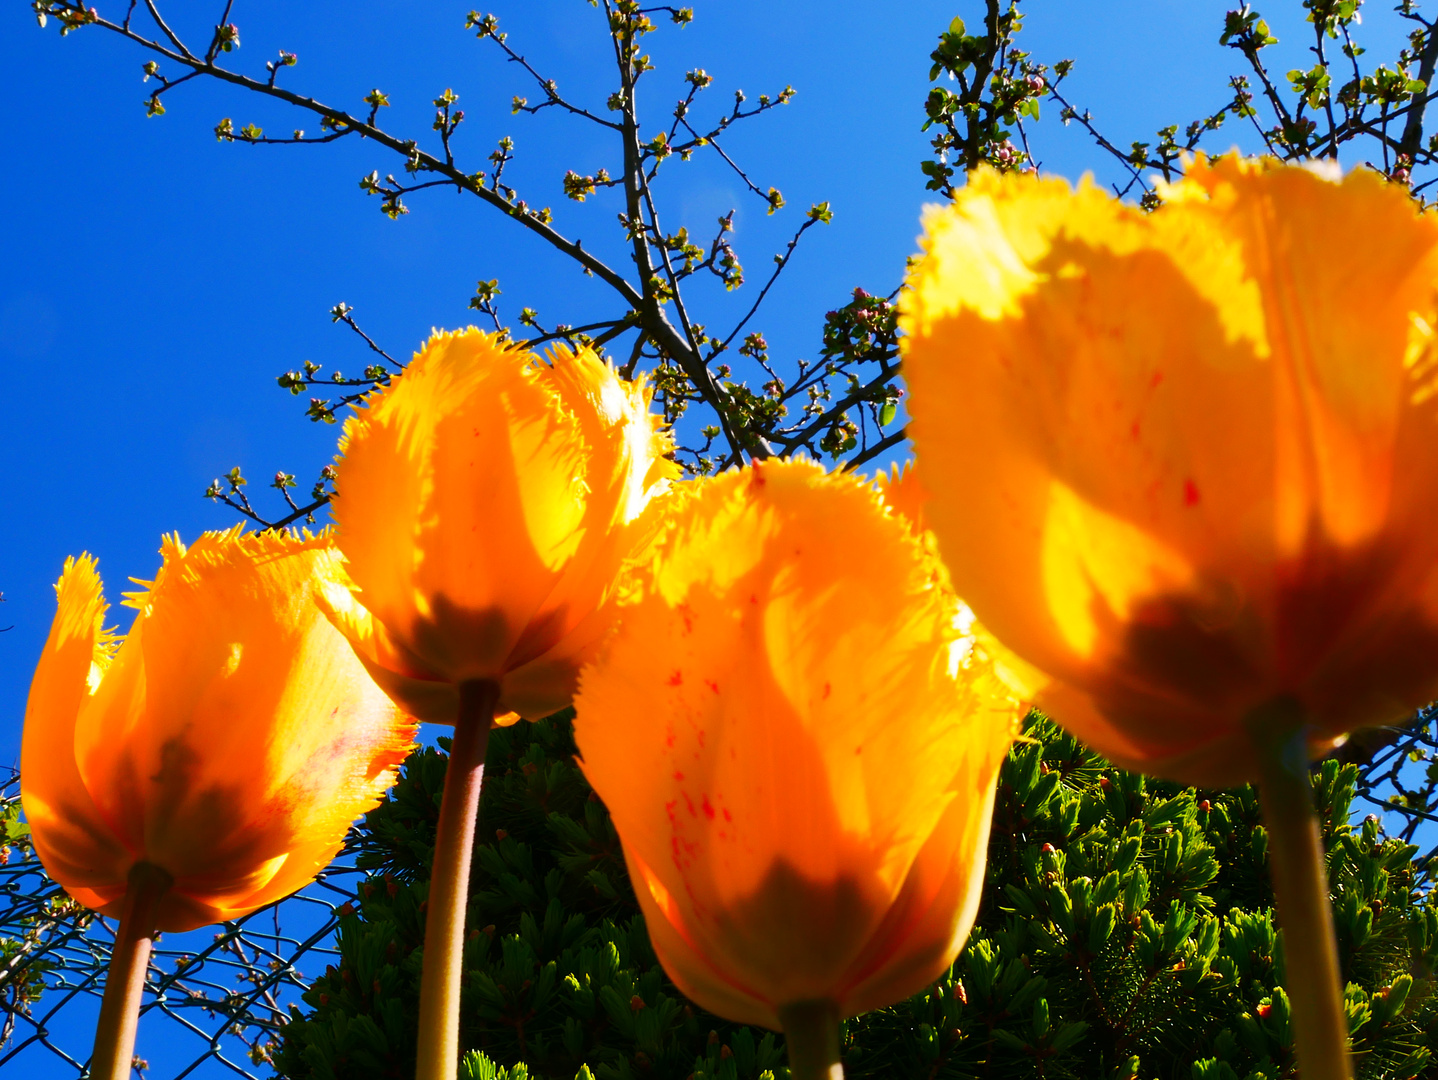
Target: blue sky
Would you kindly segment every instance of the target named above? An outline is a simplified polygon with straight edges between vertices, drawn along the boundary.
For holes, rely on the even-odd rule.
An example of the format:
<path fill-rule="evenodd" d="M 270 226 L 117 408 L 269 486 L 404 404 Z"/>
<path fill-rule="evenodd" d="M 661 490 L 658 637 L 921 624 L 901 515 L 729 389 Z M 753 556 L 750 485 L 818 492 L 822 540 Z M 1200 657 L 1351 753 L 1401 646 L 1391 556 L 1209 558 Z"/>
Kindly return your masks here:
<path fill-rule="evenodd" d="M 436 328 L 466 324 L 475 280 L 499 277 L 506 318 L 531 305 L 547 320 L 571 322 L 614 308 L 604 290 L 493 210 L 447 191 L 412 196 L 409 216 L 392 222 L 356 186 L 360 175 L 397 166 L 384 152 L 356 140 L 325 147 L 255 147 L 218 143 L 210 132 L 223 116 L 285 132 L 302 121 L 243 92 L 198 81 L 169 95 L 165 117 L 145 117 L 140 51 L 104 32 L 42 33 L 23 2 L 0 10 L 0 63 L 9 74 L 10 102 L 0 119 L 9 204 L 0 226 L 0 359 L 9 381 L 0 403 L 0 626 L 14 625 L 0 637 L 0 763 L 16 758 L 27 683 L 54 609 L 51 585 L 68 553 L 96 552 L 113 600 L 129 578 L 152 575 L 160 533 L 176 529 L 185 537 L 230 523 L 234 515 L 199 498 L 210 479 L 238 463 L 259 489 L 280 468 L 309 480 L 332 453 L 337 430 L 303 419 L 303 402 L 276 389 L 274 376 L 307 360 L 356 373 L 366 360 L 357 339 L 331 323 L 327 310 L 343 299 L 378 340 L 403 356 Z M 717 79 L 698 115 L 718 113 L 736 86 L 754 96 L 794 84 L 795 102 L 736 131 L 727 145 L 763 187 L 779 186 L 790 208 L 770 219 L 714 158 L 670 171 L 664 214 L 705 237 L 719 214 L 737 205 L 738 251 L 756 279 L 813 201 L 830 200 L 836 221 L 812 233 L 758 321 L 778 359 L 815 356 L 823 314 L 857 286 L 885 292 L 897 285 L 927 199 L 917 164 L 927 149 L 921 126 L 930 50 L 954 13 L 979 20 L 975 0 L 910 0 L 879 15 L 869 3 L 698 3 L 695 24 L 650 38 L 659 70 L 647 82 L 657 113 L 679 96 L 683 71 L 701 66 Z M 453 86 L 469 118 L 456 139 L 462 158 L 478 169 L 500 135 L 514 136 L 518 155 L 508 174 L 533 204 L 554 206 L 560 226 L 598 249 L 615 245 L 612 207 L 566 203 L 558 185 L 564 171 L 617 166 L 608 146 L 582 124 L 554 114 L 511 116 L 512 95 L 537 96 L 521 71 L 463 29 L 465 3 L 282 4 L 269 0 L 236 5 L 243 46 L 230 62 L 256 73 L 282 47 L 300 56 L 285 84 L 352 109 L 376 85 L 395 103 L 383 116 L 391 130 L 428 136 L 434 95 Z M 1024 42 L 1039 60 L 1076 59 L 1066 90 L 1121 143 L 1215 108 L 1241 58 L 1216 44 L 1225 4 L 1176 0 L 1095 4 L 1030 0 Z M 600 105 L 608 89 L 601 16 L 581 0 L 537 0 L 496 7 L 511 42 L 572 95 Z M 1076 126 L 1062 127 L 1050 105 L 1033 138 L 1044 168 L 1067 175 L 1115 172 Z M 1273 21 L 1287 48 L 1301 37 L 1292 0 Z M 713 289 L 693 301 L 717 321 L 736 301 Z M 1391 16 L 1368 35 L 1395 41 Z M 190 20 L 191 36 L 204 37 L 204 20 Z"/>
<path fill-rule="evenodd" d="M 27 685 L 53 615 L 52 585 L 67 554 L 95 552 L 114 602 L 130 576 L 151 576 L 162 531 L 187 537 L 232 523 L 235 515 L 200 498 L 210 479 L 240 464 L 258 490 L 280 468 L 307 482 L 333 454 L 337 428 L 311 424 L 274 377 L 307 361 L 356 373 L 367 361 L 360 343 L 328 318 L 335 302 L 349 302 L 367 330 L 398 356 L 409 353 L 435 328 L 465 325 L 475 280 L 499 277 L 508 319 L 528 304 L 551 323 L 614 310 L 603 290 L 479 201 L 445 192 L 410 197 L 411 214 L 392 223 L 356 184 L 370 169 L 397 170 L 388 154 L 356 140 L 328 147 L 258 148 L 217 143 L 211 129 L 224 116 L 282 133 L 303 122 L 242 92 L 196 82 L 168 96 L 165 117 L 145 118 L 141 52 L 104 33 L 39 31 L 26 3 L 14 0 L 0 8 L 0 62 L 10 90 L 0 126 L 8 191 L 0 235 L 0 365 L 8 378 L 0 403 L 0 561 L 0 663 L 0 764 L 17 761 Z M 716 78 L 697 115 L 715 116 L 738 86 L 754 97 L 793 84 L 794 103 L 733 133 L 727 145 L 763 187 L 780 187 L 790 207 L 772 219 L 713 158 L 670 171 L 661 212 L 706 238 L 717 215 L 737 206 L 737 246 L 755 281 L 813 201 L 830 200 L 836 220 L 811 234 L 757 322 L 779 361 L 816 356 L 823 314 L 857 286 L 885 293 L 899 282 L 927 194 L 919 168 L 929 51 L 954 14 L 979 22 L 978 0 L 910 0 L 885 7 L 851 0 L 697 2 L 694 25 L 652 38 L 658 71 L 646 80 L 657 126 L 688 68 L 703 67 Z M 618 164 L 608 146 L 581 124 L 557 115 L 511 116 L 512 95 L 538 96 L 524 74 L 463 28 L 466 3 L 246 3 L 234 7 L 244 46 L 229 62 L 254 73 L 282 47 L 299 55 L 284 84 L 354 110 L 372 86 L 389 94 L 388 129 L 428 137 L 434 95 L 453 86 L 469 118 L 455 140 L 462 160 L 479 169 L 499 136 L 514 136 L 518 154 L 507 175 L 533 205 L 553 205 L 560 228 L 597 250 L 614 250 L 613 208 L 600 199 L 579 207 L 562 199 L 560 176 Z M 1028 0 L 1024 44 L 1040 61 L 1076 60 L 1065 90 L 1120 145 L 1216 109 L 1242 58 L 1216 44 L 1227 3 L 1204 0 Z M 609 88 L 602 20 L 583 0 L 494 0 L 510 42 L 571 95 L 601 107 Z M 1049 104 L 1032 139 L 1046 171 L 1118 175 L 1077 126 L 1062 127 Z M 1299 0 L 1281 0 L 1267 13 L 1283 44 L 1275 67 L 1307 66 Z M 1396 53 L 1398 20 L 1375 9 L 1365 34 L 1373 61 Z M 703 320 L 731 318 L 736 300 L 717 289 L 695 296 Z M 1236 125 L 1220 143 L 1253 149 L 1250 134 Z M 203 39 L 205 19 L 178 26 Z"/>

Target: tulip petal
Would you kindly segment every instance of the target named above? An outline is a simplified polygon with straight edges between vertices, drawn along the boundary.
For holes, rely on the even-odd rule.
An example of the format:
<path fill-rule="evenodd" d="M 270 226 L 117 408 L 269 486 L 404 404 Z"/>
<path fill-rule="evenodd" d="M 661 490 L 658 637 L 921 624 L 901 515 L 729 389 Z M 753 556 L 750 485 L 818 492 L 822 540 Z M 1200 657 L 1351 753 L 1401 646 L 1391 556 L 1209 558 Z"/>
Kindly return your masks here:
<path fill-rule="evenodd" d="M 983 761 L 976 755 L 976 762 L 967 764 L 954 786 L 956 796 L 912 865 L 904 885 L 888 914 L 848 973 L 840 1010 L 846 1015 L 857 1015 L 908 998 L 936 980 L 953 962 L 973 926 L 981 899 L 989 833 L 997 787 L 973 767 Z M 987 789 L 987 798 L 974 798 L 972 792 Z"/>
<path fill-rule="evenodd" d="M 335 579 L 316 591 L 316 603 L 348 642 L 369 675 L 407 714 L 420 721 L 453 725 L 459 707 L 458 685 L 425 671 L 420 661 L 391 638 L 385 626 L 357 601 L 355 588 L 347 579 L 342 582 Z"/>
<path fill-rule="evenodd" d="M 115 643 L 103 625 L 107 609 L 94 558 L 84 555 L 67 560 L 56 588 L 58 609 L 31 684 L 24 725 L 21 762 L 22 796 L 38 853 L 51 874 L 74 893 L 94 894 L 94 889 L 116 881 L 124 882 L 132 855 L 90 796 L 75 762 L 76 719 L 110 666 Z"/>
<path fill-rule="evenodd" d="M 681 992 L 710 1011 L 739 1023 L 761 1026 L 775 1030 L 782 1029 L 775 1008 L 762 992 L 745 987 L 727 973 L 722 962 L 713 962 L 695 943 L 685 924 L 685 917 L 660 879 L 631 845 L 625 844 L 625 859 L 655 952 L 665 971 Z"/>

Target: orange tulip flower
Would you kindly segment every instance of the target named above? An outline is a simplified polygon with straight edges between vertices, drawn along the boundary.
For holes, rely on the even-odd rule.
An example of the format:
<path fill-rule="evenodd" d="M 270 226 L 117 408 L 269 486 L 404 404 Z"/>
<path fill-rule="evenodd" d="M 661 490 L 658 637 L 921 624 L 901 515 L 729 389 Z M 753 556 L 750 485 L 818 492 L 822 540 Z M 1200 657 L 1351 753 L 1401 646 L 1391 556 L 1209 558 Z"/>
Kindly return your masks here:
<path fill-rule="evenodd" d="M 1326 892 L 1307 803 L 1306 761 L 1359 727 L 1397 722 L 1438 694 L 1438 536 L 1430 517 L 1438 490 L 1438 218 L 1419 212 L 1405 190 L 1364 169 L 1350 173 L 1231 159 L 1194 162 L 1185 180 L 1160 188 L 1164 204 L 1152 215 L 1114 201 L 1092 185 L 978 174 L 950 208 L 935 212 L 903 306 L 904 351 L 918 468 L 933 497 L 927 510 L 957 588 L 997 637 L 1033 667 L 1038 703 L 1099 750 L 1128 767 L 1207 786 L 1261 780 L 1285 933 L 1315 936 L 1288 949 L 1291 992 L 1335 990 L 1321 1015 L 1294 1001 L 1304 1080 L 1346 1075 L 1336 967 L 1308 969 L 1308 959 L 1331 949 Z M 1315 1050 L 1314 1031 L 1334 1038 Z"/>
<path fill-rule="evenodd" d="M 919 990 L 952 963 L 972 924 L 979 897 L 997 772 L 1016 728 L 1016 708 L 983 654 L 955 627 L 960 608 L 909 521 L 888 510 L 877 491 L 851 475 L 827 475 L 812 462 L 764 462 L 691 484 L 671 497 L 667 531 L 642 571 L 615 633 L 581 679 L 575 730 L 585 773 L 611 811 L 656 952 L 675 983 L 700 1005 L 728 1018 L 787 1031 L 797 1080 L 837 1070 L 838 1019 L 895 1002 Z"/>
<path fill-rule="evenodd" d="M 21 765 L 23 801 L 37 851 L 48 873 L 82 904 L 122 920 L 91 1075 L 128 1077 L 135 1018 L 152 933 L 184 930 L 245 915 L 304 886 L 337 854 L 351 821 L 378 802 L 411 744 L 413 729 L 372 682 L 344 640 L 312 600 L 316 590 L 343 573 L 330 539 L 242 533 L 237 530 L 206 534 L 188 550 L 175 538 L 165 538 L 162 569 L 146 591 L 127 595 L 138 615 L 122 640 L 104 630 L 106 605 L 93 558 L 68 559 L 57 587 L 58 611 L 33 680 L 25 718 Z"/>
<path fill-rule="evenodd" d="M 418 1079 L 452 1080 L 458 1066 L 458 1012 L 463 925 L 471 848 L 489 726 L 494 716 L 539 718 L 570 704 L 580 668 L 610 626 L 618 572 L 645 538 L 640 512 L 677 472 L 643 381 L 627 382 L 590 350 L 555 349 L 549 362 L 474 329 L 435 335 L 401 375 L 346 423 L 334 503 L 340 546 L 362 606 L 336 601 L 336 620 L 377 682 L 405 709 L 419 719 L 456 725 L 438 831 L 428 910 L 420 1015 Z"/>
<path fill-rule="evenodd" d="M 570 705 L 579 670 L 609 625 L 608 607 L 620 567 L 636 544 L 639 511 L 678 471 L 667 456 L 673 444 L 649 410 L 650 394 L 642 381 L 625 382 L 590 350 L 555 349 L 550 363 L 474 329 L 434 335 L 406 370 L 344 425 L 334 507 L 339 546 L 364 607 L 338 622 L 375 678 L 407 712 L 421 720 L 454 724 L 463 682 L 489 681 L 499 686 L 498 711 L 536 719 Z"/>
<path fill-rule="evenodd" d="M 979 175 L 949 209 L 935 213 L 903 306 L 905 366 L 920 474 L 933 496 L 927 511 L 958 590 L 1000 640 L 1044 674 L 1036 698 L 1053 716 L 1123 766 L 1192 783 L 1224 785 L 1258 778 L 1255 744 L 1245 717 L 1278 698 L 1294 700 L 1305 719 L 1312 753 L 1322 753 L 1355 728 L 1398 721 L 1438 695 L 1438 537 L 1428 511 L 1438 495 L 1438 400 L 1434 399 L 1438 219 L 1418 213 L 1404 191 L 1363 170 L 1338 183 L 1311 169 L 1227 160 L 1197 163 L 1153 215 L 1114 201 L 1093 185 Z"/>

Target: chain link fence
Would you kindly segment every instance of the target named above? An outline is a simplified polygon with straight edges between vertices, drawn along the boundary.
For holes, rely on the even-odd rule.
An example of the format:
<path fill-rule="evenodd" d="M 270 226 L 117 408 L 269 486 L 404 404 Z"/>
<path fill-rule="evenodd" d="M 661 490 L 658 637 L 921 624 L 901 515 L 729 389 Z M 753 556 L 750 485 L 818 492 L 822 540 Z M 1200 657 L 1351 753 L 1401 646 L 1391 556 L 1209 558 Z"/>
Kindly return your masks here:
<path fill-rule="evenodd" d="M 1401 731 L 1383 732 L 1367 746 L 1359 745 L 1353 759 L 1360 765 L 1360 781 L 1355 808 L 1366 805 L 1368 812 L 1378 813 L 1388 834 L 1418 847 L 1420 853 L 1414 858 L 1426 872 L 1426 878 L 1430 888 L 1438 879 L 1438 703 L 1419 712 L 1411 725 Z"/>
<path fill-rule="evenodd" d="M 364 873 L 354 866 L 354 833 L 334 863 L 309 887 L 281 902 L 236 921 L 181 934 L 164 934 L 156 943 L 148 974 L 137 1045 L 136 1071 L 147 1080 L 236 1076 L 258 1079 L 275 1075 L 269 1063 L 290 1008 L 307 985 L 306 972 L 318 972 L 339 957 L 334 940 L 339 918 Z M 114 938 L 115 921 L 95 915 L 74 902 L 45 874 L 19 821 L 19 775 L 11 773 L 0 788 L 0 861 L 0 1073 L 43 1080 L 84 1076 Z"/>
<path fill-rule="evenodd" d="M 365 873 L 354 865 L 359 833 L 355 830 L 337 860 L 311 886 L 281 902 L 238 921 L 183 934 L 165 935 L 157 942 L 148 975 L 136 1059 L 137 1074 L 151 1080 L 272 1077 L 271 1058 L 289 1011 L 307 985 L 306 972 L 318 973 L 338 958 L 335 930 Z M 19 776 L 12 773 L 0 783 L 0 943 L 0 1069 L 39 1080 L 84 1077 L 116 924 L 78 906 L 45 874 L 28 843 L 19 811 Z M 1429 708 L 1404 731 L 1383 733 L 1348 752 L 1361 769 L 1356 813 L 1378 813 L 1388 833 L 1418 846 L 1428 888 L 1438 879 L 1438 709 Z"/>

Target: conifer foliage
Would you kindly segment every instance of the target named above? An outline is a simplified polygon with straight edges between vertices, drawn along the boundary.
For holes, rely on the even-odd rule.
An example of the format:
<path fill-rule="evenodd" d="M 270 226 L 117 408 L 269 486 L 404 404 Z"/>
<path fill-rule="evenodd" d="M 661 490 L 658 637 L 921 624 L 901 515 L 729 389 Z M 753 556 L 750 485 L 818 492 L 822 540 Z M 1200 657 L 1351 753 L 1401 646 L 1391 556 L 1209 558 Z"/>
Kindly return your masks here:
<path fill-rule="evenodd" d="M 944 980 L 899 1006 L 848 1020 L 843 1037 L 848 1075 L 877 1078 L 1115 1078 L 1125 1080 L 1276 1080 L 1294 1072 L 1287 997 L 1282 992 L 1282 936 L 1274 922 L 1267 873 L 1267 841 L 1253 790 L 1199 791 L 1117 770 L 1035 713 L 1002 770 L 983 905 L 968 945 Z M 577 770 L 568 713 L 494 732 L 490 746 L 467 934 L 463 1045 L 472 1049 L 462 1068 L 472 1080 L 782 1080 L 787 1074 L 780 1036 L 722 1021 L 687 1002 L 655 962 L 607 812 Z M 361 863 L 369 872 L 340 928 L 341 964 L 315 980 L 285 1031 L 275 1066 L 291 1080 L 398 1078 L 412 1074 L 427 870 L 446 761 L 444 753 L 428 748 L 413 754 L 389 800 L 366 818 Z M 1416 848 L 1382 836 L 1376 818 L 1349 825 L 1356 770 L 1329 760 L 1315 769 L 1359 1078 L 1438 1078 L 1431 1048 L 1438 1037 L 1438 898 L 1412 861 Z"/>

